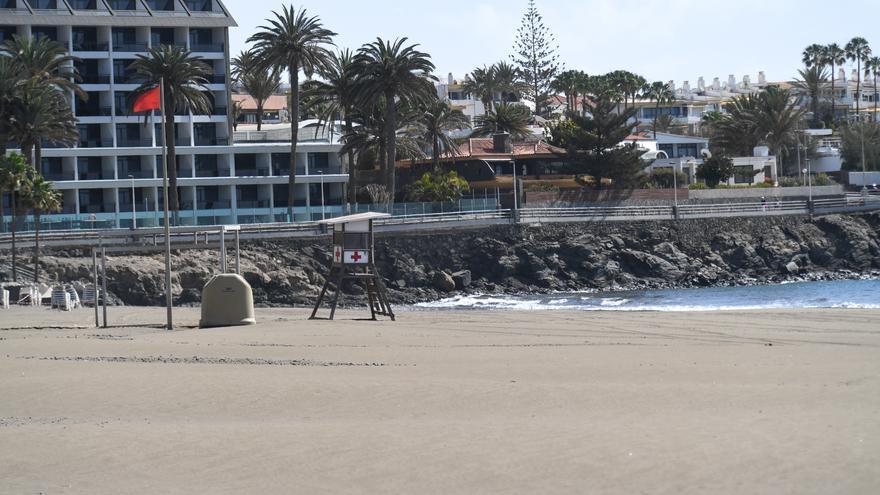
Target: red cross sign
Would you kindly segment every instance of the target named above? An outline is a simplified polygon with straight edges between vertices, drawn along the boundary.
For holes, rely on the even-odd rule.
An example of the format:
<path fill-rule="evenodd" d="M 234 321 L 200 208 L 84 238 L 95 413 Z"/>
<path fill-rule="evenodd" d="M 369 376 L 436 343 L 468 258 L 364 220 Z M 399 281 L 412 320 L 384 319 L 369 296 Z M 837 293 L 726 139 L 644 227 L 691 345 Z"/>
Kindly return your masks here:
<path fill-rule="evenodd" d="M 365 251 L 354 250 L 352 251 L 344 251 L 344 264 L 369 264 L 369 253 Z"/>

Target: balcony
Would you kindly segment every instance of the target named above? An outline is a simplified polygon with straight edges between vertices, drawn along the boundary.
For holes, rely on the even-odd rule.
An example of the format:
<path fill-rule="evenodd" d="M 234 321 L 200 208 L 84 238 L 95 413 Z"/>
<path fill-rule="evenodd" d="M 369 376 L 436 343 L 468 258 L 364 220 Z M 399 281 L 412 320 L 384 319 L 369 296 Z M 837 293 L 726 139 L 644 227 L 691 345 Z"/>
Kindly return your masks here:
<path fill-rule="evenodd" d="M 269 169 L 265 168 L 253 169 L 236 169 L 236 177 L 264 177 L 269 176 Z"/>
<path fill-rule="evenodd" d="M 197 137 L 195 141 L 195 146 L 228 146 L 229 142 L 228 138 L 199 138 Z"/>
<path fill-rule="evenodd" d="M 231 202 L 226 200 L 213 200 L 209 201 L 199 201 L 196 203 L 197 209 L 201 210 L 216 209 L 227 209 L 231 208 Z"/>
<path fill-rule="evenodd" d="M 120 169 L 118 172 L 119 179 L 128 179 L 130 175 L 132 179 L 153 179 L 153 172 L 149 170 L 139 170 L 135 171 L 123 169 Z"/>
<path fill-rule="evenodd" d="M 227 107 L 223 106 L 216 106 L 218 107 L 214 107 L 212 111 L 212 115 L 217 116 L 225 116 L 228 114 L 227 109 L 228 111 Z"/>
<path fill-rule="evenodd" d="M 222 74 L 215 74 L 207 77 L 206 78 L 209 84 L 225 84 L 226 82 L 226 75 Z"/>
<path fill-rule="evenodd" d="M 106 174 L 102 171 L 97 171 L 79 170 L 79 180 L 106 180 L 113 179 L 112 174 Z"/>
<path fill-rule="evenodd" d="M 152 139 L 144 138 L 117 138 L 117 147 L 152 147 Z"/>
<path fill-rule="evenodd" d="M 75 174 L 72 172 L 42 172 L 42 177 L 48 180 L 53 181 L 71 181 L 75 180 Z"/>
<path fill-rule="evenodd" d="M 225 45 L 222 43 L 191 43 L 190 47 L 190 51 L 195 52 L 200 52 L 223 53 Z"/>
<path fill-rule="evenodd" d="M 104 42 L 84 41 L 73 41 L 73 51 L 75 52 L 79 51 L 86 52 L 104 52 L 109 50 L 109 43 Z"/>
<path fill-rule="evenodd" d="M 136 212 L 152 212 L 157 211 L 154 204 L 152 204 L 152 201 L 148 199 L 146 205 L 142 202 L 135 204 L 134 208 Z M 119 203 L 119 210 L 120 214 L 127 213 L 125 212 L 131 213 L 133 204 L 129 203 Z"/>
<path fill-rule="evenodd" d="M 78 144 L 78 148 L 113 148 L 113 141 L 106 139 L 81 139 Z"/>
<path fill-rule="evenodd" d="M 80 214 L 91 213 L 115 213 L 116 210 L 114 205 L 110 204 L 80 204 Z"/>
<path fill-rule="evenodd" d="M 109 74 L 80 74 L 80 84 L 110 84 L 111 78 Z"/>
<path fill-rule="evenodd" d="M 114 43 L 113 48 L 115 52 L 147 52 L 147 43 L 139 42 L 117 42 L 119 43 Z"/>
<path fill-rule="evenodd" d="M 229 169 L 204 168 L 205 169 L 196 169 L 196 177 L 229 177 L 230 173 Z"/>
<path fill-rule="evenodd" d="M 269 208 L 270 206 L 270 200 L 240 200 L 237 204 L 238 208 L 246 209 Z"/>

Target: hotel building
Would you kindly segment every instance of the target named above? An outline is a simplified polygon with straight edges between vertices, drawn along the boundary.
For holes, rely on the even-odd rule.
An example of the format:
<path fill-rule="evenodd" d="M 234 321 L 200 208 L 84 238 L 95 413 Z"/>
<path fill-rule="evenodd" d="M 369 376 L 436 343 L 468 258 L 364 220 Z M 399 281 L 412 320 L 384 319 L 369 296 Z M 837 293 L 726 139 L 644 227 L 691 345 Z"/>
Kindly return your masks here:
<path fill-rule="evenodd" d="M 74 63 L 82 76 L 81 87 L 88 95 L 86 102 L 69 95 L 80 136 L 74 148 L 44 146 L 40 171 L 63 193 L 63 212 L 44 216 L 48 228 L 131 227 L 133 214 L 139 227 L 162 225 L 162 132 L 158 114 L 147 123 L 143 117 L 130 114 L 130 95 L 139 83 L 128 68 L 137 56 L 158 45 L 177 45 L 190 50 L 214 70 L 206 89 L 213 106 L 210 116 L 181 112 L 174 119 L 180 201 L 179 224 L 190 225 L 287 221 L 289 140 L 272 141 L 267 134 L 247 135 L 247 142 L 236 138 L 228 112 L 231 107 L 229 29 L 237 24 L 220 0 L 0 0 L 0 42 L 13 36 L 43 36 L 57 41 L 79 60 Z M 295 220 L 308 220 L 342 212 L 347 179 L 338 156 L 338 134 L 303 125 L 296 160 Z M 8 193 L 1 199 L 9 206 Z"/>

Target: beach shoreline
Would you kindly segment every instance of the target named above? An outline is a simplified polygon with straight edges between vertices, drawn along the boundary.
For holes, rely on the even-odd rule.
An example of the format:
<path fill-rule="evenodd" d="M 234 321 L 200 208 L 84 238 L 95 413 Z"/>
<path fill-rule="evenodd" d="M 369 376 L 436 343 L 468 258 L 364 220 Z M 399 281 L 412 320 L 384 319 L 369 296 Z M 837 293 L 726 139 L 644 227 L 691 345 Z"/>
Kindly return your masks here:
<path fill-rule="evenodd" d="M 109 308 L 111 328 L 94 328 L 93 309 L 64 313 L 32 307 L 0 311 L 0 378 L 0 493 L 364 493 L 368 492 L 471 493 L 872 493 L 880 483 L 880 359 L 880 310 L 829 309 L 702 312 L 697 313 L 542 311 L 402 311 L 397 322 L 367 322 L 368 311 L 343 310 L 336 321 L 307 321 L 308 309 L 257 309 L 257 326 L 198 330 L 198 308 L 175 309 L 178 331 L 163 331 L 164 308 Z"/>

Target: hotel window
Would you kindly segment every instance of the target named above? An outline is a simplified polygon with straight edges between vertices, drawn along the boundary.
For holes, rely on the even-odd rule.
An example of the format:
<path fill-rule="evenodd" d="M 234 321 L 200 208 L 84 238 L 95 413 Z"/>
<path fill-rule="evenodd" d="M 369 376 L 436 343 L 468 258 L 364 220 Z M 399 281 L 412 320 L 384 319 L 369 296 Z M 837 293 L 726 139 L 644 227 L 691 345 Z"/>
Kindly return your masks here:
<path fill-rule="evenodd" d="M 57 29 L 56 27 L 46 26 L 42 26 L 38 27 L 32 27 L 32 33 L 34 38 L 47 38 L 54 41 L 58 41 Z"/>
<path fill-rule="evenodd" d="M 697 157 L 698 155 L 697 148 L 697 144 L 679 144 L 678 147 L 678 152 L 677 157 Z"/>
<path fill-rule="evenodd" d="M 0 0 L 0 9 L 15 9 L 17 8 L 16 4 L 16 0 Z M 3 39 L 1 38 L 0 38 L 1 41 Z"/>
<path fill-rule="evenodd" d="M 151 10 L 158 11 L 174 11 L 174 0 L 148 0 L 147 2 Z"/>
<path fill-rule="evenodd" d="M 52 10 L 57 8 L 57 0 L 30 0 L 30 4 L 32 8 L 40 10 Z"/>
<path fill-rule="evenodd" d="M 13 35 L 17 34 L 15 27 L 9 26 L 0 26 L 0 42 L 11 39 Z M 0 0 L 0 8 L 6 8 L 2 6 L 2 0 Z M 12 5 L 14 6 L 14 1 Z"/>
<path fill-rule="evenodd" d="M 109 0 L 110 7 L 114 10 L 137 10 L 137 0 Z"/>
<path fill-rule="evenodd" d="M 97 7 L 97 0 L 69 0 L 69 3 L 72 9 L 77 10 L 95 10 Z"/>
<path fill-rule="evenodd" d="M 97 29 L 93 27 L 72 27 L 72 42 L 74 50 L 85 51 L 96 51 L 99 49 L 97 41 Z M 106 46 L 101 48 L 106 49 Z"/>
<path fill-rule="evenodd" d="M 174 28 L 152 28 L 151 33 L 151 43 L 153 47 L 157 47 L 161 45 L 174 45 Z"/>
<path fill-rule="evenodd" d="M 186 0 L 187 7 L 190 11 L 197 12 L 208 12 L 212 11 L 212 0 Z"/>

